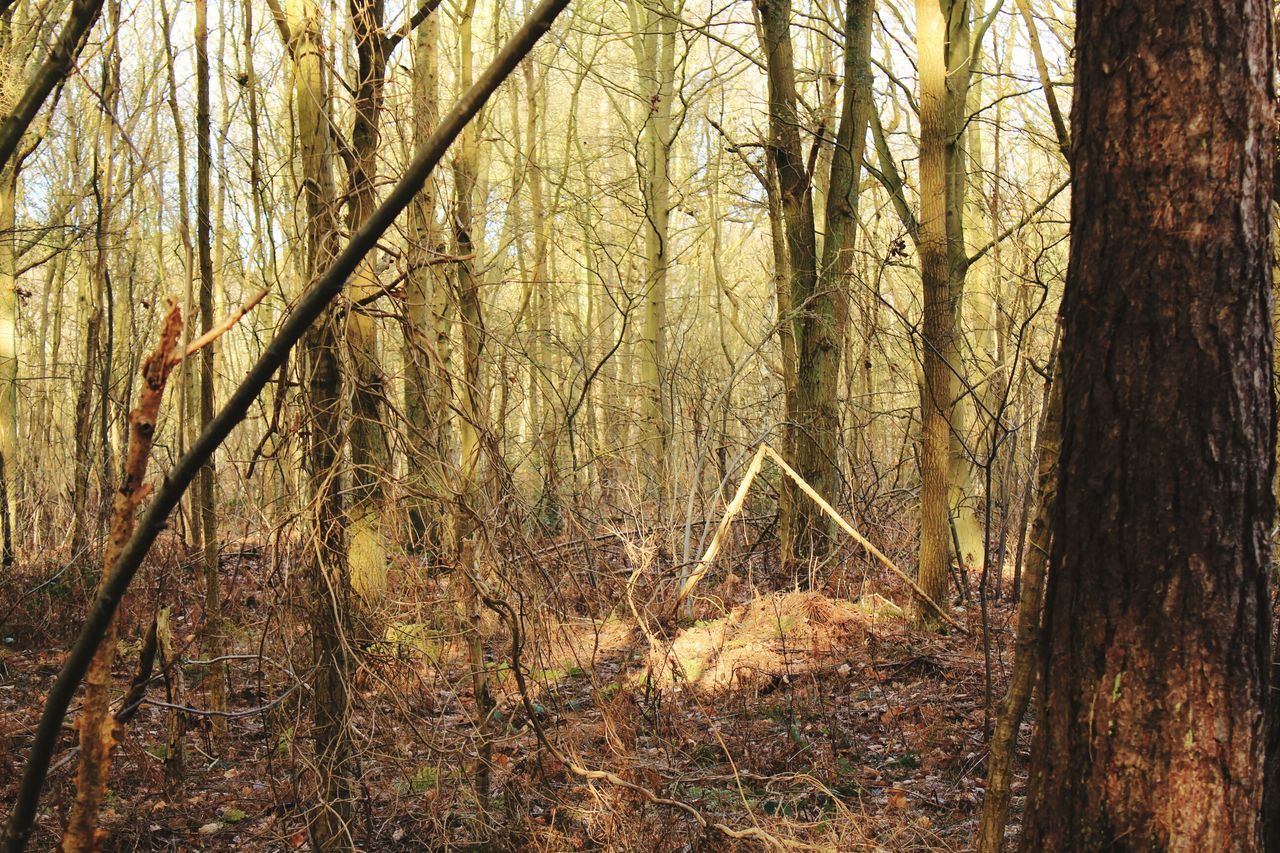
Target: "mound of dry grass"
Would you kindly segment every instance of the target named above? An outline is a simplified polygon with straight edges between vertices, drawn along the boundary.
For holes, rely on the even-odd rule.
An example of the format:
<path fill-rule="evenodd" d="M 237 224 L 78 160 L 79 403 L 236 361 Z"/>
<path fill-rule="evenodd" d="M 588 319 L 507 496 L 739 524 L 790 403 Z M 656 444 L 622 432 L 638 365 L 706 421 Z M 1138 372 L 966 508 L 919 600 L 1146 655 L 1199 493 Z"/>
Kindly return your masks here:
<path fill-rule="evenodd" d="M 699 623 L 681 631 L 669 645 L 651 650 L 643 676 L 659 689 L 671 689 L 681 685 L 708 695 L 735 690 L 764 691 L 795 676 L 835 670 L 847 662 L 861 657 L 868 626 L 883 616 L 879 610 L 809 591 L 777 593 L 739 605 L 723 618 Z"/>

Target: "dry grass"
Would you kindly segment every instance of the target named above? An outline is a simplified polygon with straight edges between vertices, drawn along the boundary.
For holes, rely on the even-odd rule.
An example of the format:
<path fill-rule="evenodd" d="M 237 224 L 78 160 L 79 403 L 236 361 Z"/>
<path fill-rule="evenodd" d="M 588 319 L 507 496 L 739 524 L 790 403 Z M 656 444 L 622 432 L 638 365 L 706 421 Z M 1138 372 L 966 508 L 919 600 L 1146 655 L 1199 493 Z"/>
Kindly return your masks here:
<path fill-rule="evenodd" d="M 831 671 L 859 656 L 866 641 L 867 615 L 854 604 L 811 591 L 772 594 L 738 606 L 723 618 L 699 623 L 681 631 L 670 645 L 650 651 L 644 677 L 661 690 L 684 685 L 709 696 L 732 690 L 759 691 L 777 686 L 778 681 L 801 675 Z"/>

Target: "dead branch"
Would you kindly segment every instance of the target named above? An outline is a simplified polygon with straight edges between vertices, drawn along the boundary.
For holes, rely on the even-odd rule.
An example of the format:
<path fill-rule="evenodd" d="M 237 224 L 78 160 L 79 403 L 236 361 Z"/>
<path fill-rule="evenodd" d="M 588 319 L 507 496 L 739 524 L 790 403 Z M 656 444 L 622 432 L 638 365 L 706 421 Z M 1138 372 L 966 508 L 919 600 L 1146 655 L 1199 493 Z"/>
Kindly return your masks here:
<path fill-rule="evenodd" d="M 75 798 L 62 840 L 62 849 L 66 851 L 88 851 L 97 849 L 96 828 L 99 809 L 106 789 L 111 753 L 118 734 L 118 723 L 109 713 L 112 664 L 117 646 L 118 620 L 113 617 L 109 622 L 88 669 L 82 714 L 79 721 L 80 745 Z M 123 481 L 115 496 L 113 521 L 104 557 L 104 568 L 99 590 L 101 594 L 113 567 L 132 536 L 138 507 L 148 490 L 144 482 L 165 385 L 176 360 L 173 355 L 180 347 L 179 340 L 183 327 L 181 313 L 176 303 L 171 301 L 158 346 L 144 364 L 142 370 L 143 384 L 138 405 L 129 415 L 130 436 Z"/>

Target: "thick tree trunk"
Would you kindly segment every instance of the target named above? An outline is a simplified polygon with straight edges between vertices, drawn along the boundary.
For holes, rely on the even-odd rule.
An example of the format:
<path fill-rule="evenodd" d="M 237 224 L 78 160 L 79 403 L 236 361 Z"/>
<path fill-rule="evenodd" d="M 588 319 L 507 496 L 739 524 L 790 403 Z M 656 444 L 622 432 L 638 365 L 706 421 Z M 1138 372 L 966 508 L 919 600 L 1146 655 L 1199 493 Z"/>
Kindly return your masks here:
<path fill-rule="evenodd" d="M 1271 146 L 1273 118 L 1269 4 L 1259 0 L 1086 0 L 1078 5 L 1073 144 L 1072 246 L 1063 313 L 1063 443 L 1041 670 L 1045 693 L 1034 742 L 1031 795 L 1024 851 L 1109 849 L 1252 850 L 1261 846 L 1263 698 L 1270 652 L 1267 585 L 1273 501 L 1275 414 L 1271 386 Z"/>

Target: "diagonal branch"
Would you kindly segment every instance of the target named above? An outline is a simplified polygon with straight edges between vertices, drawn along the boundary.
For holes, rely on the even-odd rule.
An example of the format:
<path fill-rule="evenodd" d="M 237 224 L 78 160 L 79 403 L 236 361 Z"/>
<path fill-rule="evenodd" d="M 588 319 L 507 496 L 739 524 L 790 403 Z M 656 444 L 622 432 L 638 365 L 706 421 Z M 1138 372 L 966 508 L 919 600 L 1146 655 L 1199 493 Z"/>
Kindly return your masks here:
<path fill-rule="evenodd" d="M 993 248 L 1029 224 L 1060 194 L 1071 184 L 1069 179 L 1059 184 L 1051 193 L 1034 208 L 1016 222 L 975 251 L 965 262 L 966 269 L 975 263 Z"/>
<path fill-rule="evenodd" d="M 12 112 L 0 124 L 0 167 L 6 165 L 14 153 L 23 135 L 34 119 L 50 93 L 67 75 L 76 57 L 82 48 L 87 34 L 97 20 L 103 4 L 102 0 L 75 0 L 67 23 L 45 62 L 38 71 Z"/>
<path fill-rule="evenodd" d="M 382 48 L 384 55 L 388 55 L 431 14 L 438 8 L 443 0 L 426 0 L 401 28 L 392 34 L 384 36 Z"/>

